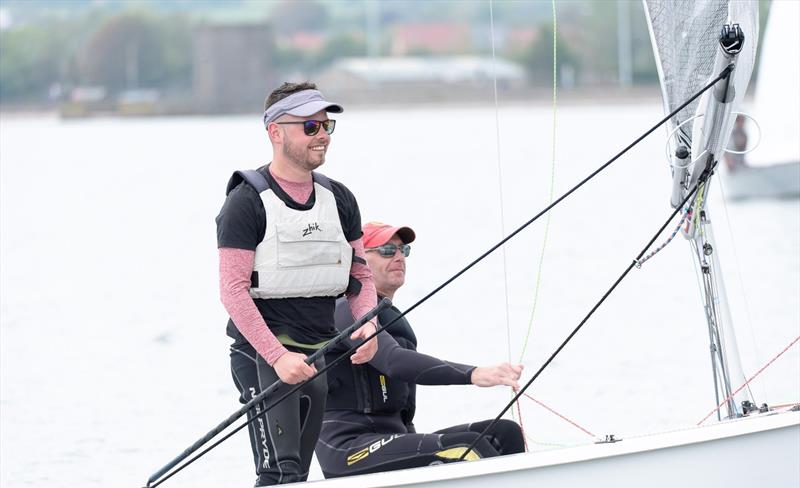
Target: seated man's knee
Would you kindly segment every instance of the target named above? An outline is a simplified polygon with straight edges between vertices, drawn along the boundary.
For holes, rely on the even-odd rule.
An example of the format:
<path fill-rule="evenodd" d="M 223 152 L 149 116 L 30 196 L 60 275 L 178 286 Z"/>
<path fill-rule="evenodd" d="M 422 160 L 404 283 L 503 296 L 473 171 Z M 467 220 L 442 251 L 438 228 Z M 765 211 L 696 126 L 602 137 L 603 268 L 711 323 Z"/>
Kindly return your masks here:
<path fill-rule="evenodd" d="M 500 453 L 494 448 L 489 440 L 486 436 L 482 437 L 476 442 L 480 434 L 473 432 L 444 433 L 441 437 L 441 443 L 444 449 L 435 455 L 446 461 L 459 459 L 463 454 L 468 446 L 475 444 L 465 458 L 467 460 L 472 460 L 496 456 Z"/>
<path fill-rule="evenodd" d="M 492 445 L 496 448 L 500 455 L 520 453 L 525 451 L 524 439 L 524 435 L 519 425 L 513 421 L 505 419 L 500 419 L 494 427 L 492 434 Z"/>

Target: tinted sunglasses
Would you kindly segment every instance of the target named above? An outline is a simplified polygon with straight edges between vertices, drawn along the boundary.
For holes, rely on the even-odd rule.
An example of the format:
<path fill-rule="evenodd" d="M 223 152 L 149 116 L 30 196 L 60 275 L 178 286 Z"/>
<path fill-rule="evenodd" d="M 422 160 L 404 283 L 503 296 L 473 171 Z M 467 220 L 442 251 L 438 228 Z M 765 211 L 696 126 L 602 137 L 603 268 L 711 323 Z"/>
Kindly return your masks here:
<path fill-rule="evenodd" d="M 329 119 L 324 121 L 315 120 L 297 121 L 274 122 L 277 124 L 302 124 L 305 135 L 310 136 L 316 135 L 319 131 L 320 127 L 323 127 L 326 133 L 331 135 L 334 131 L 336 121 L 332 119 Z"/>
<path fill-rule="evenodd" d="M 381 257 L 393 257 L 398 250 L 400 250 L 404 257 L 408 257 L 410 253 L 411 246 L 407 244 L 403 244 L 399 246 L 395 244 L 386 244 L 373 248 L 369 248 L 365 249 L 366 252 L 373 251 L 377 251 Z"/>

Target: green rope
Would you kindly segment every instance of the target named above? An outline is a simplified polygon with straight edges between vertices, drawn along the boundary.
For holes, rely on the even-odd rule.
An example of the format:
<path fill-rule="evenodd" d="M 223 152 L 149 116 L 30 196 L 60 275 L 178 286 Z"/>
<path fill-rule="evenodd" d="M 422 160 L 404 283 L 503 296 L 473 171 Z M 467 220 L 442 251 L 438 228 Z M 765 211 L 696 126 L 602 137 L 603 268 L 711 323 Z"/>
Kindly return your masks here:
<path fill-rule="evenodd" d="M 552 0 L 553 24 L 553 96 L 552 121 L 551 172 L 549 198 L 549 202 L 553 202 L 554 189 L 556 138 L 557 91 L 557 82 L 558 78 L 557 65 L 557 21 L 555 0 Z M 548 213 L 546 219 L 542 247 L 539 259 L 532 309 L 523 345 L 520 355 L 519 363 L 523 361 L 528 344 L 538 303 L 539 292 L 541 283 L 542 271 L 551 218 L 551 213 Z"/>

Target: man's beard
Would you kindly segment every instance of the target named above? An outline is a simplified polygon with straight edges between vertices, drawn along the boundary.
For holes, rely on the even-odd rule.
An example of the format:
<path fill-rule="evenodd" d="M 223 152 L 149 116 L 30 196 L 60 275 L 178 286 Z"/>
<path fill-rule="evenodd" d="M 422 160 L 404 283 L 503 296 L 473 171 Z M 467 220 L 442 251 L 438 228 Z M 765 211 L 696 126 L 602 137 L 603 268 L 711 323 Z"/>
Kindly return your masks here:
<path fill-rule="evenodd" d="M 301 168 L 307 171 L 313 171 L 323 164 L 325 160 L 325 153 L 321 151 L 321 158 L 317 161 L 311 160 L 308 156 L 308 148 L 301 148 L 287 139 L 283 146 L 283 153 L 286 158 L 296 164 Z"/>

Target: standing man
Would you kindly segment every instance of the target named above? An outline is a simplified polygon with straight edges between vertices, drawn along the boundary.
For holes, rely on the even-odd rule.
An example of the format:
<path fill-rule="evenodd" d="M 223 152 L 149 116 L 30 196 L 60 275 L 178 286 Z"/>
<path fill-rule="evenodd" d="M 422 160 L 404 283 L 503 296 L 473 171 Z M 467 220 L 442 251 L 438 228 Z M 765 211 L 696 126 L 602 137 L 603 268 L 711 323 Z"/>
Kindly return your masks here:
<path fill-rule="evenodd" d="M 283 394 L 289 386 L 310 379 L 325 362 L 308 365 L 303 360 L 338 334 L 333 321 L 336 297 L 345 294 L 355 316 L 361 316 L 376 306 L 376 293 L 364 252 L 359 209 L 354 195 L 342 184 L 313 171 L 322 165 L 336 124 L 327 113 L 342 113 L 342 106 L 327 101 L 313 83 L 285 83 L 268 96 L 262 118 L 273 149 L 272 162 L 254 171 L 237 171 L 228 183 L 227 198 L 217 218 L 221 300 L 230 316 L 226 332 L 234 341 L 231 347 L 231 364 L 233 379 L 245 404 L 278 379 L 287 384 L 249 412 L 249 434 L 257 473 L 256 487 L 306 480 L 325 405 L 327 386 L 324 376 L 310 383 L 267 412 L 264 403 Z M 370 341 L 357 350 L 350 360 L 356 365 L 371 360 L 377 349 L 377 341 Z M 352 334 L 351 339 L 364 338 L 375 331 L 375 323 L 369 322 Z"/>
<path fill-rule="evenodd" d="M 328 371 L 329 392 L 323 425 L 315 451 L 325 477 L 337 477 L 424 466 L 454 461 L 460 457 L 491 421 L 485 421 L 451 427 L 428 434 L 416 433 L 413 421 L 415 410 L 415 384 L 438 385 L 471 384 L 484 387 L 502 385 L 516 387 L 523 367 L 506 363 L 489 367 L 477 367 L 445 361 L 416 352 L 417 341 L 411 326 L 403 317 L 378 335 L 378 353 L 366 364 L 339 363 Z M 396 291 L 404 284 L 406 263 L 415 234 L 410 228 L 371 222 L 363 227 L 367 259 L 378 295 L 392 299 Z M 467 460 L 524 452 L 524 441 L 520 427 L 513 421 L 502 419 L 481 439 L 467 456 Z M 348 302 L 339 299 L 336 311 L 336 328 L 345 328 L 353 321 Z M 378 314 L 379 323 L 385 327 L 402 315 L 397 308 L 392 307 Z M 343 345 L 330 354 L 334 357 L 349 346 Z"/>

